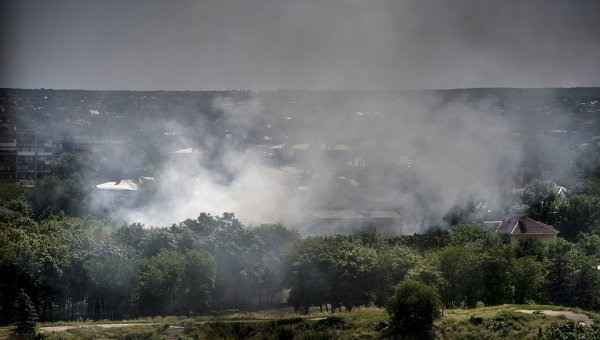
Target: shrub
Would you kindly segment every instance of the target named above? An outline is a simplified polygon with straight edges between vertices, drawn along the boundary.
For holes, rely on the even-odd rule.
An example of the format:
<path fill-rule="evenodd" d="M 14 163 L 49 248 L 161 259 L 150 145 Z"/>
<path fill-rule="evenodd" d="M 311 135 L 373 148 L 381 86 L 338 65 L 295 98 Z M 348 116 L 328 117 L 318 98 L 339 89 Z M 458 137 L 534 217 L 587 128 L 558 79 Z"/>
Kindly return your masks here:
<path fill-rule="evenodd" d="M 439 293 L 436 288 L 414 280 L 406 280 L 398 284 L 387 308 L 387 312 L 390 314 L 392 331 L 397 334 L 415 337 L 424 337 L 430 334 L 433 323 L 433 321 L 441 316 L 441 299 Z"/>
<path fill-rule="evenodd" d="M 600 339 L 600 325 L 596 324 L 588 326 L 582 325 L 572 321 L 568 321 L 562 324 L 554 323 L 550 326 L 538 334 L 538 339 L 544 340 L 546 339 L 550 340 L 559 339 Z"/>
<path fill-rule="evenodd" d="M 484 320 L 483 319 L 482 317 L 475 316 L 471 316 L 469 320 L 472 324 L 477 325 L 482 324 Z"/>
<path fill-rule="evenodd" d="M 324 319 L 319 320 L 315 323 L 315 327 L 318 328 L 341 328 L 345 325 L 346 321 L 341 317 L 337 316 L 331 316 Z"/>
<path fill-rule="evenodd" d="M 22 335 L 31 334 L 35 334 L 35 321 L 37 321 L 37 314 L 35 308 L 28 295 L 27 295 L 22 288 L 18 295 L 13 308 L 14 314 L 14 320 L 16 327 L 16 333 Z"/>

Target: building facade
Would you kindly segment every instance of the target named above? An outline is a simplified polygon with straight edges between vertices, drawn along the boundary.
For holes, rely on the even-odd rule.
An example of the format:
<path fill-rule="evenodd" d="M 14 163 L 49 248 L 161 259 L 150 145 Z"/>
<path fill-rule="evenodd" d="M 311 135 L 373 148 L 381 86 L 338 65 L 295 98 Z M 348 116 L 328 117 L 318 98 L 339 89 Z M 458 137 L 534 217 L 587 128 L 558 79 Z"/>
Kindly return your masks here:
<path fill-rule="evenodd" d="M 64 153 L 81 153 L 86 154 L 107 151 L 114 147 L 123 146 L 123 141 L 115 140 L 106 136 L 96 136 L 88 134 L 52 134 L 43 130 L 27 129 L 19 129 L 12 125 L 0 127 L 0 181 L 8 181 L 41 179 L 51 174 L 51 165 L 54 160 L 59 158 Z"/>

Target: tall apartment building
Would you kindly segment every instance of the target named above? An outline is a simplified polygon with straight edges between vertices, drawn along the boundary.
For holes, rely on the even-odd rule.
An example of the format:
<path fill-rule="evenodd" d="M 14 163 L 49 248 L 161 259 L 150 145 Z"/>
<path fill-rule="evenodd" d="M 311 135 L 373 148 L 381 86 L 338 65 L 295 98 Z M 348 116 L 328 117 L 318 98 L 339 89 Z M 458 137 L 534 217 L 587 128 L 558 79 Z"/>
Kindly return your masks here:
<path fill-rule="evenodd" d="M 50 173 L 53 156 L 53 150 L 52 137 L 38 130 L 26 129 L 17 129 L 13 126 L 6 126 L 1 130 L 0 137 L 0 180 L 5 181 L 42 178 Z"/>
<path fill-rule="evenodd" d="M 42 130 L 24 129 L 19 129 L 14 126 L 1 126 L 0 131 L 0 181 L 8 181 L 32 179 L 39 179 L 51 174 L 51 162 L 66 152 L 83 153 L 95 153 L 124 145 L 123 141 L 115 140 L 105 136 L 95 136 L 87 134 L 74 135 L 70 134 L 51 134 Z"/>
<path fill-rule="evenodd" d="M 16 179 L 16 154 L 17 156 L 16 147 L 16 138 L 13 132 L 9 126 L 0 126 L 0 181 L 8 181 Z"/>

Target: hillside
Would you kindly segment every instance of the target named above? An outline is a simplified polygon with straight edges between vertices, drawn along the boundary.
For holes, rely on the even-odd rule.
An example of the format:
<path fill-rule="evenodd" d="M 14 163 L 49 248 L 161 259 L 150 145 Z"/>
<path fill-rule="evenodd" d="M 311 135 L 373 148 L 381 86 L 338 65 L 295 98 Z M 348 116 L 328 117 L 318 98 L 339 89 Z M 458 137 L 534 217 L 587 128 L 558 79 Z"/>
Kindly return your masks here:
<path fill-rule="evenodd" d="M 239 313 L 223 316 L 189 318 L 171 317 L 131 320 L 120 323 L 93 322 L 76 322 L 40 324 L 37 331 L 47 339 L 177 339 L 333 339 L 375 339 L 387 337 L 386 329 L 382 329 L 388 317 L 384 310 L 375 308 L 362 308 L 352 312 L 335 314 L 315 313 L 301 317 L 295 314 L 255 313 Z M 439 339 L 536 339 L 540 331 L 545 331 L 553 324 L 565 324 L 569 321 L 564 315 L 586 316 L 595 321 L 600 320 L 600 315 L 593 312 L 547 305 L 501 305 L 501 306 L 445 310 L 442 318 L 436 322 L 434 338 Z M 10 339 L 10 327 L 0 328 L 0 339 Z M 546 315 L 551 312 L 557 312 L 558 316 Z M 518 311 L 531 310 L 531 314 Z"/>

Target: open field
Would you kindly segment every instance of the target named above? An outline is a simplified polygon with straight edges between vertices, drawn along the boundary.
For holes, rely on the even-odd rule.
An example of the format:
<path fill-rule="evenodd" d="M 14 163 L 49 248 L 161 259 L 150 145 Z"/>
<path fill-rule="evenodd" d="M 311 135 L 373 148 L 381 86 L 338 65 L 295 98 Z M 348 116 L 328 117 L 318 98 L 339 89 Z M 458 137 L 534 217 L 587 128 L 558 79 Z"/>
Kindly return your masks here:
<path fill-rule="evenodd" d="M 440 339 L 479 339 L 483 338 L 490 339 L 531 339 L 536 337 L 540 329 L 544 329 L 554 322 L 566 322 L 571 317 L 578 322 L 581 316 L 586 316 L 595 321 L 600 320 L 597 313 L 586 311 L 580 309 L 546 305 L 503 305 L 471 309 L 456 309 L 444 311 L 444 317 L 436 323 L 436 336 Z M 542 314 L 534 314 L 533 311 L 543 311 Z M 532 311 L 531 315 L 520 311 Z M 556 315 L 548 315 L 553 311 Z"/>
<path fill-rule="evenodd" d="M 273 311 L 248 313 L 242 312 L 224 316 L 213 316 L 190 318 L 172 316 L 155 318 L 147 318 L 117 322 L 107 320 L 99 322 L 68 322 L 37 325 L 39 332 L 47 339 L 238 339 L 320 339 L 324 338 L 353 339 L 375 339 L 383 337 L 385 333 L 378 328 L 378 324 L 389 317 L 384 310 L 375 308 L 361 308 L 349 313 L 313 313 L 301 316 Z M 470 309 L 459 309 L 445 310 L 443 318 L 435 323 L 435 337 L 439 339 L 505 339 L 531 339 L 536 337 L 540 329 L 544 329 L 554 322 L 563 322 L 572 318 L 578 321 L 585 317 L 598 322 L 600 318 L 598 313 L 557 306 L 541 305 L 503 305 Z M 0 332 L 0 339 L 11 339 L 10 333 L 11 327 L 1 327 Z M 543 311 L 541 315 L 533 311 Z"/>

